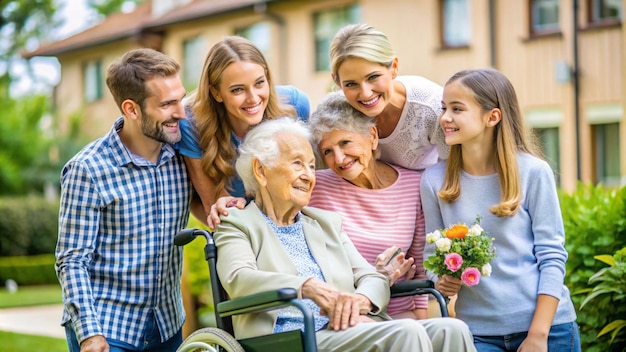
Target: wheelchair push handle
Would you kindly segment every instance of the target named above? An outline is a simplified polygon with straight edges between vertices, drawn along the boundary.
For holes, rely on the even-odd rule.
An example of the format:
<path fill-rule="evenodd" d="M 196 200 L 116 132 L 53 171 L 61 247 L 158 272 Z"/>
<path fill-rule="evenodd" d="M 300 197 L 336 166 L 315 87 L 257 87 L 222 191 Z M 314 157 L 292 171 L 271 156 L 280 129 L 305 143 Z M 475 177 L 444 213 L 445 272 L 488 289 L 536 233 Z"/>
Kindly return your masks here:
<path fill-rule="evenodd" d="M 184 246 L 191 242 L 195 239 L 196 236 L 194 235 L 195 229 L 184 229 L 176 234 L 174 240 L 174 244 L 177 246 Z"/>
<path fill-rule="evenodd" d="M 208 231 L 194 228 L 188 228 L 182 230 L 175 235 L 174 240 L 174 244 L 177 246 L 184 246 L 191 242 L 198 236 L 206 237 L 207 243 L 212 243 L 213 241 L 211 235 Z"/>

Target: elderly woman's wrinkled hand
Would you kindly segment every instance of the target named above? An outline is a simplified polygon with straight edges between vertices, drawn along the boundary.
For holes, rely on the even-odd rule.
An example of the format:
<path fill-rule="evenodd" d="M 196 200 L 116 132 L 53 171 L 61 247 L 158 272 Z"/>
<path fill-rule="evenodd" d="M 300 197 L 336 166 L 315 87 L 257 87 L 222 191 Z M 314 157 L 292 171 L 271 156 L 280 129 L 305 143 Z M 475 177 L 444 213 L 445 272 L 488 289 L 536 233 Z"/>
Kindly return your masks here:
<path fill-rule="evenodd" d="M 304 283 L 302 287 L 302 297 L 312 299 L 320 308 L 320 314 L 325 315 L 329 318 L 329 328 L 335 330 L 343 330 L 356 325 L 360 322 L 370 321 L 362 317 L 372 309 L 372 304 L 368 298 L 360 294 L 354 294 L 340 291 L 327 283 L 317 279 L 311 278 Z"/>
<path fill-rule="evenodd" d="M 211 230 L 214 230 L 216 226 L 220 224 L 220 215 L 228 216 L 227 208 L 236 207 L 240 209 L 244 208 L 246 204 L 246 200 L 243 198 L 228 196 L 223 196 L 218 199 L 211 207 L 210 213 L 207 218 L 207 224 Z"/>
<path fill-rule="evenodd" d="M 376 258 L 375 265 L 376 269 L 379 273 L 384 275 L 388 278 L 390 286 L 394 284 L 397 280 L 406 274 L 408 279 L 412 279 L 415 275 L 417 269 L 414 263 L 414 258 L 405 259 L 405 253 L 402 252 L 398 253 L 399 247 L 393 246 L 387 249 Z"/>

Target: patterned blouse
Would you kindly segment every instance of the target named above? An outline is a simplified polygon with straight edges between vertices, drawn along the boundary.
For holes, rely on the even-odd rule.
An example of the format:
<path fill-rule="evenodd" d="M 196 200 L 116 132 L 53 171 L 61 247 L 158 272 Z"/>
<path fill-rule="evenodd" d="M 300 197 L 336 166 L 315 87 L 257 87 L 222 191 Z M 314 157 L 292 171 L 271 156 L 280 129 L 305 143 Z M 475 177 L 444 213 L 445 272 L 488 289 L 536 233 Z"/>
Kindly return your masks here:
<path fill-rule="evenodd" d="M 325 281 L 323 274 L 319 266 L 314 259 L 304 236 L 301 218 L 301 214 L 297 214 L 295 223 L 287 226 L 277 226 L 270 218 L 263 214 L 265 219 L 276 235 L 296 267 L 299 276 L 315 278 Z M 298 329 L 304 330 L 304 322 L 302 313 L 295 307 L 291 306 L 280 310 L 276 324 L 274 328 L 274 333 L 289 331 Z M 320 315 L 320 308 L 311 299 L 304 299 L 303 301 L 313 313 L 315 322 L 315 330 L 317 331 L 325 327 L 328 323 L 328 317 Z"/>

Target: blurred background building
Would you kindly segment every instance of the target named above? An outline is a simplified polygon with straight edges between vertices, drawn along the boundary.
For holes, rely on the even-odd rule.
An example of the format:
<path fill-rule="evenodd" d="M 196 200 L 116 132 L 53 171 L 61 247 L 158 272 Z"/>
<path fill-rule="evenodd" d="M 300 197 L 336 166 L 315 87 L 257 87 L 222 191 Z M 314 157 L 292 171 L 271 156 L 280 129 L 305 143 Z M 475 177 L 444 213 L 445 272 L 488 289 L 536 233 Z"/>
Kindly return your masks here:
<path fill-rule="evenodd" d="M 561 187 L 566 190 L 574 189 L 578 180 L 614 186 L 626 184 L 626 162 L 620 158 L 626 155 L 626 122 L 624 115 L 626 104 L 626 36 L 622 21 L 625 0 L 272 0 L 146 0 L 131 12 L 111 15 L 92 27 L 60 41 L 45 44 L 23 57 L 49 56 L 57 58 L 61 66 L 61 78 L 53 97 L 59 125 L 64 129 L 72 115 L 81 114 L 84 133 L 93 139 L 106 132 L 119 113 L 104 83 L 107 66 L 127 50 L 138 47 L 151 47 L 170 55 L 183 65 L 182 77 L 188 92 L 196 88 L 208 48 L 225 35 L 241 35 L 255 42 L 268 57 L 275 84 L 292 84 L 305 91 L 310 97 L 313 111 L 319 100 L 334 87 L 330 76 L 328 50 L 330 41 L 338 29 L 347 24 L 362 22 L 371 24 L 388 35 L 399 57 L 400 74 L 424 76 L 442 85 L 456 71 L 466 68 L 494 67 L 508 76 L 516 88 L 525 118 L 537 133 Z"/>

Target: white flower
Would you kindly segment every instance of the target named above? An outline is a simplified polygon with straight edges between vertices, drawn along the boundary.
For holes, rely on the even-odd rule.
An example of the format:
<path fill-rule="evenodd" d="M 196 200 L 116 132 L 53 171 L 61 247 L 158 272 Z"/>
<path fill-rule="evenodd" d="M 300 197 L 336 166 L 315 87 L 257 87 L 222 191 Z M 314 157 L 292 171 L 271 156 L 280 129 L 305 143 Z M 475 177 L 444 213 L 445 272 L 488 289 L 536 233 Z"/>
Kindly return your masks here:
<path fill-rule="evenodd" d="M 486 277 L 490 276 L 492 271 L 492 268 L 490 264 L 488 263 L 484 265 L 483 265 L 481 269 L 481 274 Z"/>
<path fill-rule="evenodd" d="M 484 230 L 483 230 L 481 226 L 477 224 L 474 224 L 469 230 L 467 236 L 480 236 Z"/>
<path fill-rule="evenodd" d="M 435 241 L 435 243 L 437 249 L 443 252 L 447 252 L 450 250 L 452 242 L 450 239 L 446 238 L 441 238 Z"/>
<path fill-rule="evenodd" d="M 443 237 L 441 232 L 438 230 L 436 230 L 432 232 L 427 234 L 426 237 L 426 241 L 429 243 L 434 243 L 439 239 Z"/>

